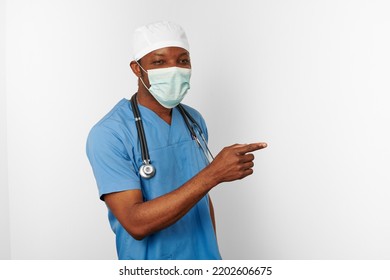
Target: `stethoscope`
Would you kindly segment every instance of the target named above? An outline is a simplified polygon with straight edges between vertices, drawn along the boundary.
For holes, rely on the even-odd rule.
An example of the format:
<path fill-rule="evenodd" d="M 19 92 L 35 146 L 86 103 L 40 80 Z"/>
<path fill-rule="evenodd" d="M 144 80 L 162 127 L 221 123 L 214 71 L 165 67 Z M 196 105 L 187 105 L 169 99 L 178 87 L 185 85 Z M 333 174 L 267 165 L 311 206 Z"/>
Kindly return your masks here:
<path fill-rule="evenodd" d="M 141 154 L 143 163 L 140 168 L 139 171 L 140 176 L 146 179 L 151 178 L 155 175 L 156 171 L 155 167 L 153 166 L 151 162 L 148 148 L 144 130 L 142 121 L 137 101 L 137 93 L 132 96 L 131 101 L 132 110 L 133 112 L 141 148 Z M 209 164 L 211 161 L 209 157 L 213 160 L 214 158 L 209 149 L 205 138 L 201 128 L 195 120 L 190 114 L 180 103 L 177 107 L 182 116 L 189 131 L 193 140 L 195 140 L 198 145 L 202 150 Z M 195 132 L 194 126 L 203 140 L 204 148 Z M 190 123 L 191 120 L 192 126 Z"/>

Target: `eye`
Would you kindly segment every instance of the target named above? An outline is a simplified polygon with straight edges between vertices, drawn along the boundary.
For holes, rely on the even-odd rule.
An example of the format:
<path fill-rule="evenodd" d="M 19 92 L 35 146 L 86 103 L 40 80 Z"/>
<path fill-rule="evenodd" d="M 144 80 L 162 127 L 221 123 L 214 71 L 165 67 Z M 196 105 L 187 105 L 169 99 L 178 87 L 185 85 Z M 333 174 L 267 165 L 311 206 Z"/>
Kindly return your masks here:
<path fill-rule="evenodd" d="M 151 63 L 155 65 L 160 65 L 164 63 L 164 60 L 155 60 Z"/>
<path fill-rule="evenodd" d="M 184 59 L 180 59 L 179 62 L 181 64 L 190 64 L 190 59 L 186 58 Z"/>

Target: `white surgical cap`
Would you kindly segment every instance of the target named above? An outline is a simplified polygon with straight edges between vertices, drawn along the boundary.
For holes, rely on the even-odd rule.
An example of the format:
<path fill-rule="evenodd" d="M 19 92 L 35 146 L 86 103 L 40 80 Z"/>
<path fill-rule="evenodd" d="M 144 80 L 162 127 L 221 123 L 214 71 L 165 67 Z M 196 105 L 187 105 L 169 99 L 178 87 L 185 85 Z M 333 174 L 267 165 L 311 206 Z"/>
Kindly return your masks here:
<path fill-rule="evenodd" d="M 152 51 L 162 48 L 167 47 L 180 47 L 188 51 L 189 51 L 189 46 L 187 38 L 185 33 L 183 29 L 178 25 L 172 22 L 166 21 L 160 21 L 147 25 L 137 28 L 134 33 L 133 42 L 133 56 L 134 60 L 138 60 L 144 56 Z"/>

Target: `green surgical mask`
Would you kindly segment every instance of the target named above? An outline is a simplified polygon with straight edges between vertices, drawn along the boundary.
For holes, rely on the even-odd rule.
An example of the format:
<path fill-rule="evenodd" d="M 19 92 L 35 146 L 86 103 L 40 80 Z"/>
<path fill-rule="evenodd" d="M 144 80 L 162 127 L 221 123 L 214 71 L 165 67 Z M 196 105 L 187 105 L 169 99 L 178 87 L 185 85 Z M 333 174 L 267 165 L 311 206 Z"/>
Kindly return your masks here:
<path fill-rule="evenodd" d="M 175 107 L 182 101 L 186 94 L 190 86 L 191 69 L 178 67 L 172 67 L 152 69 L 146 71 L 137 63 L 141 68 L 141 69 L 148 74 L 150 86 L 148 89 L 141 77 L 140 79 L 145 87 L 160 104 L 164 107 L 169 109 Z"/>

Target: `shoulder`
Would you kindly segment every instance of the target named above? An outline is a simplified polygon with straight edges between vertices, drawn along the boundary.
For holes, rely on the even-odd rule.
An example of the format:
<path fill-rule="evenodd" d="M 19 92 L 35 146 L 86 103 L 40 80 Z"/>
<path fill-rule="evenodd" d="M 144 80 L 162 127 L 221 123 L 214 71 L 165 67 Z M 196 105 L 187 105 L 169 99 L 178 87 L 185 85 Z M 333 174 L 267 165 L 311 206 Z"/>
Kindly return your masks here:
<path fill-rule="evenodd" d="M 200 112 L 199 112 L 195 109 L 187 105 L 183 104 L 181 104 L 184 108 L 192 117 L 200 127 L 203 134 L 205 135 L 206 139 L 208 139 L 208 131 L 206 123 L 203 117 Z"/>
<path fill-rule="evenodd" d="M 133 129 L 132 125 L 134 122 L 134 117 L 131 110 L 131 107 L 128 100 L 122 99 L 101 119 L 92 127 L 88 135 L 87 142 L 87 147 L 92 148 L 100 148 L 107 145 L 113 144 L 118 145 L 124 141 L 129 141 L 131 137 L 132 129 Z"/>
<path fill-rule="evenodd" d="M 89 137 L 95 136 L 102 136 L 102 134 L 119 134 L 128 126 L 129 120 L 134 120 L 134 119 L 129 101 L 125 99 L 122 99 L 104 116 L 90 129 Z"/>
<path fill-rule="evenodd" d="M 98 121 L 94 127 L 107 126 L 113 126 L 115 129 L 115 124 L 119 124 L 125 122 L 127 122 L 130 118 L 133 119 L 133 116 L 130 104 L 128 100 L 124 99 L 122 99 L 102 118 Z"/>
<path fill-rule="evenodd" d="M 205 121 L 203 117 L 200 112 L 192 107 L 188 106 L 189 105 L 183 104 L 181 102 L 181 104 L 188 113 L 190 113 L 191 116 L 198 122 L 200 122 L 205 124 Z"/>

